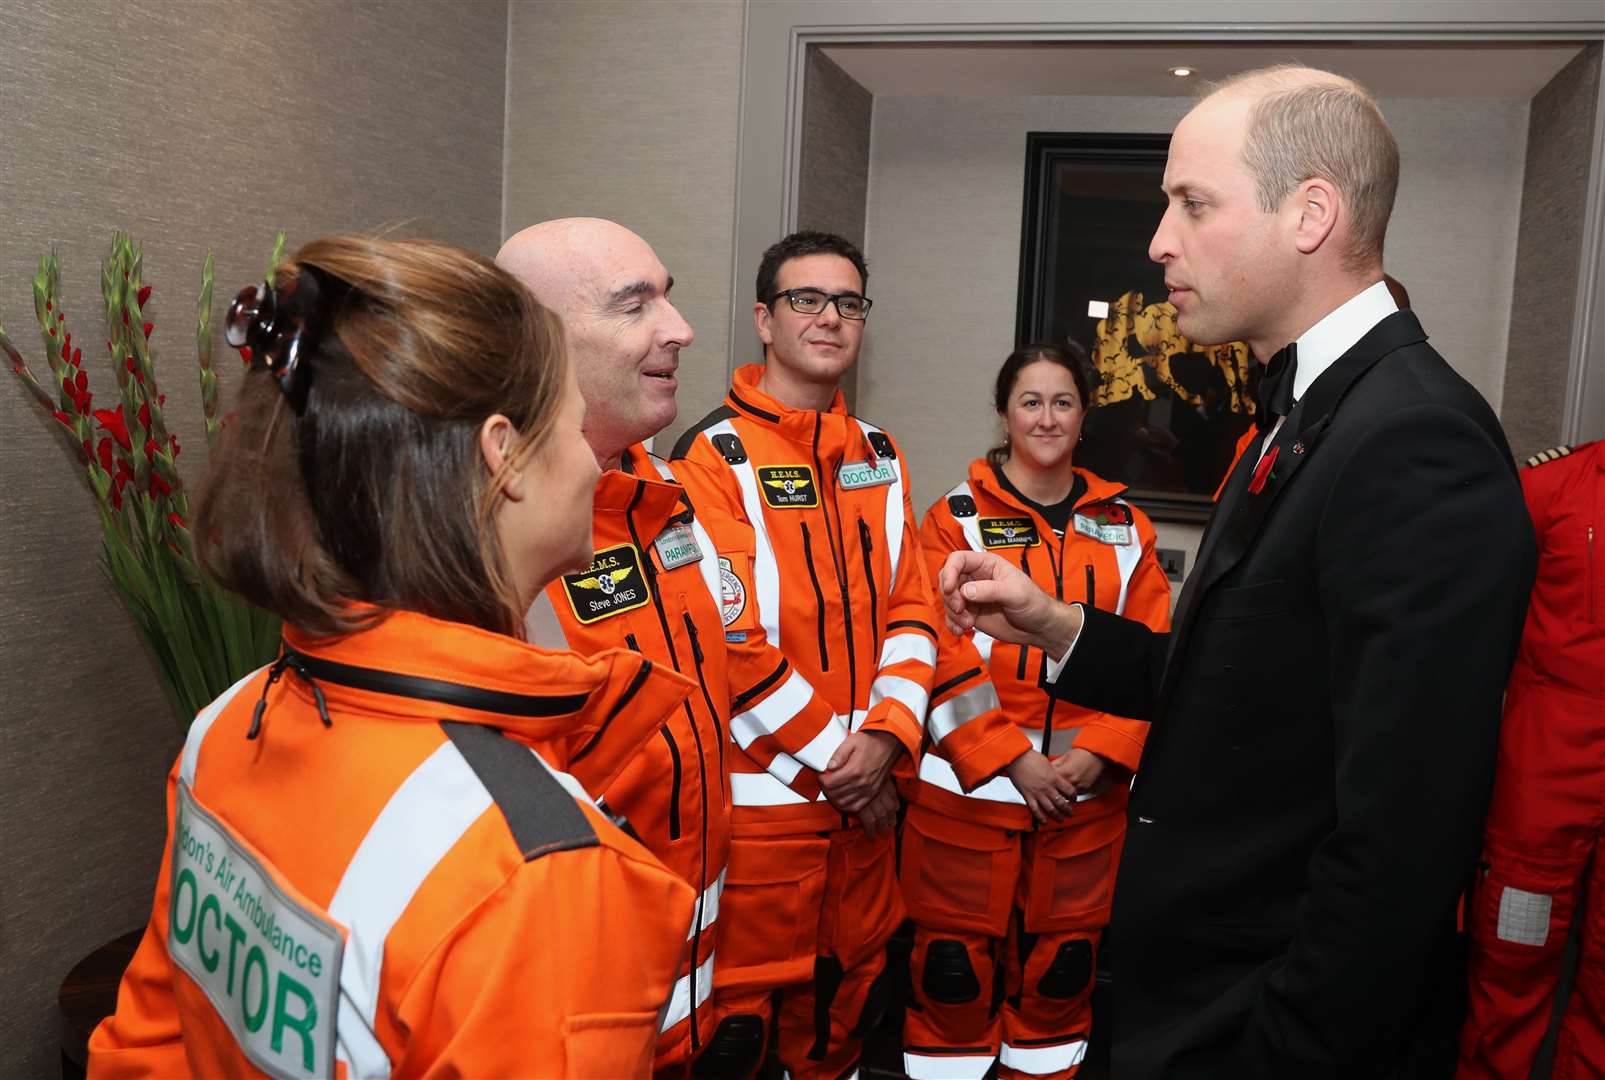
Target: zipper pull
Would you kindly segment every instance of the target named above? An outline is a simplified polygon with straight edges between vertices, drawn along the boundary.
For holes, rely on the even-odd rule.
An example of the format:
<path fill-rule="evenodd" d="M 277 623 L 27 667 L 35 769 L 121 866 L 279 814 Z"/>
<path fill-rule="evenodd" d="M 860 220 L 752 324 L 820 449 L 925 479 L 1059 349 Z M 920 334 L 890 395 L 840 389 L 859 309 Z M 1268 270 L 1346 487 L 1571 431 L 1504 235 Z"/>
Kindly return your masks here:
<path fill-rule="evenodd" d="M 683 618 L 689 633 L 694 658 L 699 665 L 706 661 L 700 645 L 699 636 L 695 624 L 688 612 L 683 612 Z"/>
<path fill-rule="evenodd" d="M 268 691 L 279 679 L 290 662 L 289 653 L 282 652 L 271 667 L 260 697 L 253 710 L 252 722 L 246 734 L 247 740 L 254 740 L 259 736 L 265 711 Z"/>

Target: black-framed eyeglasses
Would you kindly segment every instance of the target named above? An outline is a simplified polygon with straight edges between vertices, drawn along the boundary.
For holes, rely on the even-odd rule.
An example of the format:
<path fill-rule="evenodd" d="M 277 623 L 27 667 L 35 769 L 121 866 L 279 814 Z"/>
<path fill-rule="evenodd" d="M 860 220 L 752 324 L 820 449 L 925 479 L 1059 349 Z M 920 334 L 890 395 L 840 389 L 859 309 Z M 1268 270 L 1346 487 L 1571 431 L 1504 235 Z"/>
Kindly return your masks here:
<path fill-rule="evenodd" d="M 807 315 L 817 315 L 823 312 L 827 305 L 834 303 L 841 318 L 858 321 L 866 319 L 874 301 L 854 293 L 828 294 L 819 290 L 803 288 L 784 290 L 769 298 L 768 303 L 772 304 L 784 297 L 793 311 Z"/>

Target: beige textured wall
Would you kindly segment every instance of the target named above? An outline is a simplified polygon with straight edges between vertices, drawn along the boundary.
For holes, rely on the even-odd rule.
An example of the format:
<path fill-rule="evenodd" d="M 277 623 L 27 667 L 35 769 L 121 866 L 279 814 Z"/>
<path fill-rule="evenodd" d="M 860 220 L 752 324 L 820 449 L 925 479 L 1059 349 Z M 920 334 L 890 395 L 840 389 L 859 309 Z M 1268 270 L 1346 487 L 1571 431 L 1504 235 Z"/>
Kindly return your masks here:
<path fill-rule="evenodd" d="M 633 229 L 651 243 L 675 279 L 674 300 L 697 334 L 681 358 L 678 420 L 656 439 L 657 450 L 665 453 L 680 432 L 719 403 L 727 387 L 736 158 L 744 6 L 734 0 L 671 3 L 545 0 L 514 0 L 509 21 L 503 237 L 540 220 L 578 215 L 608 217 Z"/>
<path fill-rule="evenodd" d="M 99 398 L 116 393 L 96 354 L 99 262 L 116 226 L 144 239 L 159 368 L 184 452 L 179 465 L 193 478 L 205 454 L 192 349 L 199 267 L 209 246 L 217 251 L 217 324 L 227 297 L 262 271 L 275 226 L 288 229 L 292 244 L 326 233 L 406 222 L 405 230 L 493 252 L 499 237 L 506 3 L 391 0 L 387 2 L 112 0 L 0 0 L 0 318 L 37 370 L 44 370 L 28 284 L 38 256 L 52 243 L 60 247 L 69 315 Z M 55 989 L 70 966 L 97 945 L 146 919 L 163 837 L 162 784 L 181 737 L 146 656 L 95 567 L 98 527 L 49 423 L 6 374 L 0 394 L 0 656 L 0 852 L 0 1077 L 45 1077 L 57 1070 Z M 220 370 L 234 374 L 233 352 L 219 347 Z"/>
<path fill-rule="evenodd" d="M 896 432 L 912 460 L 918 512 L 961 477 L 968 461 L 989 446 L 997 423 L 988 403 L 991 380 L 1013 343 L 1026 132 L 1031 131 L 1168 132 L 1191 105 L 1188 98 L 879 98 L 875 101 L 867 237 L 876 276 L 876 305 L 859 379 L 862 414 Z M 1387 267 L 1407 285 L 1437 348 L 1498 407 L 1502 385 L 1527 114 L 1525 103 L 1392 100 L 1381 103 L 1400 140 L 1405 165 L 1388 244 Z M 1191 526 L 1161 525 L 1162 543 L 1189 549 L 1189 570 L 1198 530 Z"/>
<path fill-rule="evenodd" d="M 1502 420 L 1518 461 L 1560 442 L 1567 373 L 1566 361 L 1571 339 L 1581 246 L 1580 227 L 1586 198 L 1595 102 L 1601 71 L 1601 48 L 1598 43 L 1584 50 L 1533 99 L 1526 153 L 1526 178 L 1521 201 L 1521 231 L 1516 260 L 1513 309 L 1509 327 L 1508 361 L 1504 376 Z"/>

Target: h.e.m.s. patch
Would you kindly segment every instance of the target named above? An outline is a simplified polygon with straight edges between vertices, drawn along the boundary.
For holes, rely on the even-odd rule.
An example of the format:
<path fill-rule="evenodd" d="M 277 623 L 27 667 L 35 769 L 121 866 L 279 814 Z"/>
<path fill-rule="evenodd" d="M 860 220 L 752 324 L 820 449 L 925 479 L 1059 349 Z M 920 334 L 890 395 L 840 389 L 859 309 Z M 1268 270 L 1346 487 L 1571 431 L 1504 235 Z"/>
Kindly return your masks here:
<path fill-rule="evenodd" d="M 581 623 L 588 624 L 644 605 L 651 600 L 650 588 L 643 571 L 639 551 L 631 544 L 624 544 L 598 552 L 592 564 L 584 571 L 563 576 L 565 591 L 575 616 Z"/>
<path fill-rule="evenodd" d="M 1034 522 L 1026 517 L 984 517 L 979 520 L 982 541 L 985 548 L 1001 548 L 1035 546 L 1042 542 Z"/>
<path fill-rule="evenodd" d="M 762 466 L 756 470 L 764 500 L 770 507 L 777 508 L 813 507 L 819 505 L 818 489 L 812 468 L 807 465 Z"/>

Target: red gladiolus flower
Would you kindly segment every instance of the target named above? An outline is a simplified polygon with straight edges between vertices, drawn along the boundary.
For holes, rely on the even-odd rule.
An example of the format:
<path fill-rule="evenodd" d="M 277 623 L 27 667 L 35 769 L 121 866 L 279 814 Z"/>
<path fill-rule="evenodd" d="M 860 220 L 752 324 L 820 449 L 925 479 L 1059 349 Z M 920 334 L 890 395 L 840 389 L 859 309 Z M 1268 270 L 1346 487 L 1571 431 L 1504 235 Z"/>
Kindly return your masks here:
<path fill-rule="evenodd" d="M 80 369 L 76 373 L 75 384 L 78 390 L 82 392 L 87 390 L 87 374 Z"/>
<path fill-rule="evenodd" d="M 82 357 L 81 348 L 73 350 L 73 354 L 71 362 L 75 368 L 81 368 Z"/>
<path fill-rule="evenodd" d="M 46 304 L 46 309 L 47 313 L 53 311 L 53 302 L 47 299 Z"/>
<path fill-rule="evenodd" d="M 169 523 L 176 529 L 187 529 L 187 526 L 180 515 L 176 512 L 170 512 L 168 516 Z"/>
<path fill-rule="evenodd" d="M 69 430 L 74 430 L 73 425 L 69 416 L 60 410 L 53 410 L 53 417 L 65 427 Z"/>
<path fill-rule="evenodd" d="M 150 476 L 150 493 L 153 497 L 164 497 L 171 494 L 171 486 L 158 474 L 153 472 Z"/>
<path fill-rule="evenodd" d="M 143 325 L 143 330 L 144 336 L 148 339 L 150 336 L 154 327 L 154 324 L 150 322 L 145 322 Z"/>
<path fill-rule="evenodd" d="M 151 428 L 151 416 L 148 402 L 141 404 L 137 415 L 141 426 L 148 430 Z"/>
<path fill-rule="evenodd" d="M 124 406 L 120 403 L 115 410 L 94 410 L 93 415 L 98 424 L 113 437 L 125 452 L 130 452 L 132 448 L 124 414 Z"/>
<path fill-rule="evenodd" d="M 86 438 L 82 443 L 86 459 L 93 458 L 93 452 L 90 440 Z"/>
<path fill-rule="evenodd" d="M 159 451 L 159 445 L 152 439 L 148 438 L 143 448 L 148 461 L 153 462 L 155 454 Z"/>
<path fill-rule="evenodd" d="M 103 436 L 100 441 L 98 448 L 98 455 L 101 466 L 109 475 L 113 472 L 113 456 L 111 438 Z"/>
<path fill-rule="evenodd" d="M 170 435 L 170 440 L 171 456 L 176 459 L 180 452 L 180 445 L 176 435 Z"/>
<path fill-rule="evenodd" d="M 142 309 L 147 303 L 152 291 L 152 286 L 146 285 L 139 290 L 137 297 L 137 302 Z"/>
<path fill-rule="evenodd" d="M 124 326 L 128 326 L 130 322 L 128 311 L 127 312 L 126 307 L 122 313 L 122 322 Z"/>

